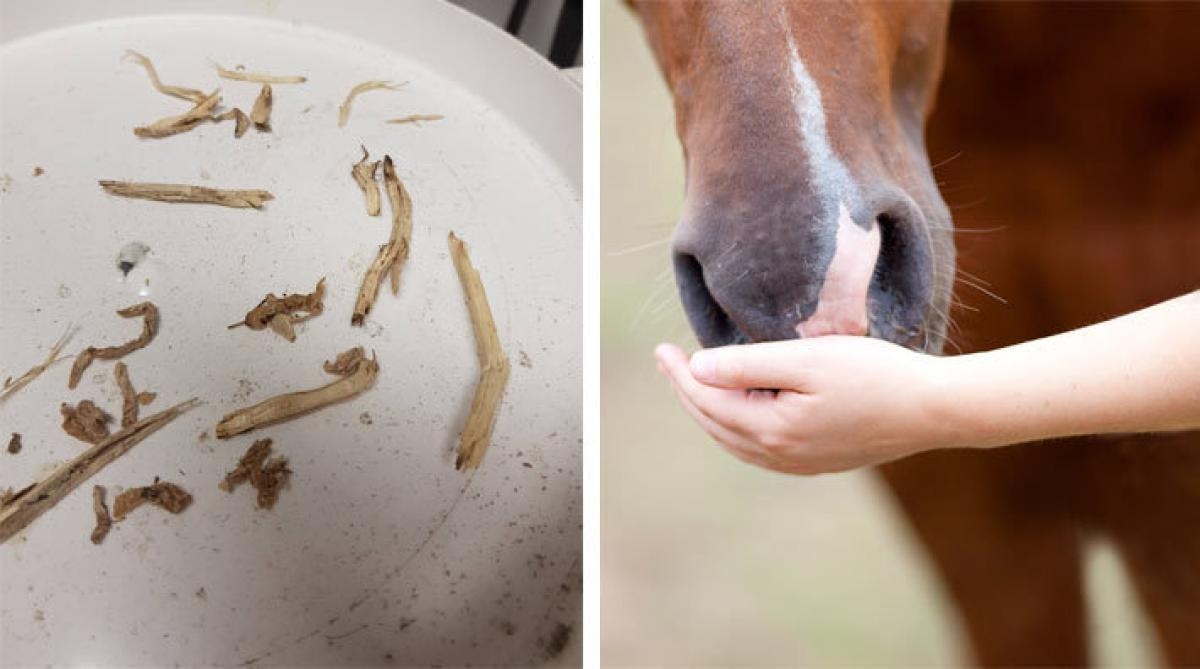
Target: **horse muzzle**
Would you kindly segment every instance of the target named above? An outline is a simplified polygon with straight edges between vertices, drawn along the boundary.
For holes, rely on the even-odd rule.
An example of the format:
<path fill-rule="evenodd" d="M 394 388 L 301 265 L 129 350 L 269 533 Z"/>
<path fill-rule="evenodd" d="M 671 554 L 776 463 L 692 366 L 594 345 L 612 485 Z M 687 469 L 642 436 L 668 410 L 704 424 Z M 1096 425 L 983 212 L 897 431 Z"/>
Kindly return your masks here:
<path fill-rule="evenodd" d="M 845 202 L 821 206 L 804 203 L 762 207 L 758 217 L 736 216 L 710 208 L 680 222 L 674 242 L 674 267 L 684 309 L 702 346 L 712 346 L 830 335 L 874 336 L 916 349 L 927 349 L 933 284 L 931 252 L 924 215 L 909 197 L 892 194 L 881 207 L 848 206 Z"/>

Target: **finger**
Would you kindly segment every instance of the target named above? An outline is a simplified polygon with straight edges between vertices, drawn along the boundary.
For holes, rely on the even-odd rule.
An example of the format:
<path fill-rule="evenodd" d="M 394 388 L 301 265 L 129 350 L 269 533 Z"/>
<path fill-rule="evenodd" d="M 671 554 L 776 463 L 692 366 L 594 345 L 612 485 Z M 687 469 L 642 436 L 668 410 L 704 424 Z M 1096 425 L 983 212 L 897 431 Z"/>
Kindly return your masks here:
<path fill-rule="evenodd" d="M 672 386 L 681 404 L 685 410 L 700 426 L 711 437 L 729 453 L 743 462 L 771 470 L 779 470 L 781 465 L 764 453 L 749 439 L 717 423 L 703 413 L 677 385 L 672 380 Z"/>
<path fill-rule="evenodd" d="M 659 360 L 678 388 L 703 412 L 710 418 L 726 427 L 744 434 L 760 434 L 776 425 L 777 416 L 770 405 L 758 399 L 749 397 L 745 391 L 716 388 L 698 382 L 691 373 L 686 356 L 676 347 L 660 347 Z"/>
<path fill-rule="evenodd" d="M 802 390 L 804 379 L 804 366 L 810 342 L 793 340 L 778 342 L 729 346 L 698 351 L 691 357 L 690 368 L 693 376 L 699 381 L 707 385 L 730 389 L 777 389 Z"/>

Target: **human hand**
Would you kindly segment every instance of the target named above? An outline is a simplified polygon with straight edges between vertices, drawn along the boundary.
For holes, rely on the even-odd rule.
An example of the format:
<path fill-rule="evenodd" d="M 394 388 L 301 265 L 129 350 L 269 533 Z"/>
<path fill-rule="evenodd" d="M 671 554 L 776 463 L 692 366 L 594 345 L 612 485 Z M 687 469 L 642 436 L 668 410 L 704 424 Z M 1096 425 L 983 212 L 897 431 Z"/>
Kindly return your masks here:
<path fill-rule="evenodd" d="M 942 365 L 944 359 L 912 351 L 884 341 L 862 337 L 830 336 L 810 339 L 726 347 L 699 351 L 690 360 L 678 347 L 662 344 L 655 351 L 659 369 L 669 378 L 684 408 L 713 438 L 737 458 L 770 470 L 795 474 L 813 474 L 842 471 L 884 462 L 932 448 L 957 445 L 951 425 L 939 414 L 944 399 Z"/>

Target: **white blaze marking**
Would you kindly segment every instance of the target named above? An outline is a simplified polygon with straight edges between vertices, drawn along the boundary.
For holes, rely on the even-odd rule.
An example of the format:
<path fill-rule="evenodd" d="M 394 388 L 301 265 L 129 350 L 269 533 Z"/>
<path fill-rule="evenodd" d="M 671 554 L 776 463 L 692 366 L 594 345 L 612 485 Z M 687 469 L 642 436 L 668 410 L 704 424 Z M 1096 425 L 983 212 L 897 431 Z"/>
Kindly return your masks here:
<path fill-rule="evenodd" d="M 839 214 L 834 257 L 829 266 L 818 298 L 817 309 L 807 320 L 795 327 L 801 338 L 835 334 L 860 335 L 868 333 L 867 295 L 880 247 L 880 229 L 873 223 L 869 230 L 864 230 L 854 222 L 844 203 L 839 203 Z"/>
<path fill-rule="evenodd" d="M 809 73 L 800 56 L 790 26 L 784 16 L 784 30 L 789 50 L 793 83 L 791 93 L 793 107 L 798 123 L 802 145 L 807 155 L 812 173 L 812 184 L 814 192 L 818 194 L 827 209 L 832 210 L 834 203 L 846 199 L 858 201 L 858 188 L 844 164 L 840 161 L 831 148 L 819 86 Z"/>

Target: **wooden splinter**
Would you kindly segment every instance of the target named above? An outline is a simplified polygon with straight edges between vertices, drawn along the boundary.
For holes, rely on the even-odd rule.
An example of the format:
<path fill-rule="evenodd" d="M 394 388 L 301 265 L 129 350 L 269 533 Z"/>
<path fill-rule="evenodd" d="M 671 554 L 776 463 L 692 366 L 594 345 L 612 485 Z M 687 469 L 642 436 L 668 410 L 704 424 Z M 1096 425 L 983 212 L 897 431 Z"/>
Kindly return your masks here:
<path fill-rule="evenodd" d="M 389 275 L 393 294 L 398 294 L 400 270 L 408 257 L 412 233 L 412 221 L 413 205 L 408 193 L 397 176 L 390 155 L 383 159 L 385 187 L 393 214 L 393 224 L 388 242 L 380 247 L 376 257 L 368 268 L 355 303 L 351 321 L 352 325 L 362 325 L 365 318 L 370 312 L 377 297 L 381 280 L 385 272 Z"/>
<path fill-rule="evenodd" d="M 315 389 L 283 394 L 225 415 L 215 428 L 218 439 L 225 439 L 264 426 L 288 420 L 355 396 L 372 386 L 379 369 L 376 359 L 366 359 L 362 347 L 357 347 L 342 353 L 333 363 L 327 362 L 324 367 L 327 372 L 341 375 L 340 379 Z"/>
<path fill-rule="evenodd" d="M 179 184 L 146 183 L 102 180 L 98 182 L 105 191 L 116 196 L 177 203 L 197 203 L 214 204 L 235 208 L 261 208 L 265 202 L 273 200 L 274 196 L 266 190 L 226 190 Z"/>
<path fill-rule="evenodd" d="M 362 146 L 363 155 L 359 162 L 353 165 L 351 173 L 353 178 L 363 192 L 365 197 L 367 213 L 371 216 L 379 216 L 381 209 L 380 191 L 375 176 L 381 161 L 368 162 L 369 154 L 366 148 Z"/>
<path fill-rule="evenodd" d="M 147 417 L 113 434 L 103 441 L 91 447 L 75 458 L 61 465 L 47 476 L 14 494 L 6 497 L 0 508 L 0 544 L 6 542 L 56 504 L 71 491 L 128 451 L 143 440 L 172 421 L 186 411 L 198 404 L 198 399 L 194 398 Z"/>
<path fill-rule="evenodd" d="M 501 347 L 491 310 L 478 272 L 471 263 L 465 243 L 451 231 L 448 237 L 451 256 L 462 285 L 476 340 L 480 374 L 469 414 L 462 430 L 455 465 L 458 470 L 478 467 L 489 445 L 496 416 L 510 372 L 510 364 Z"/>

